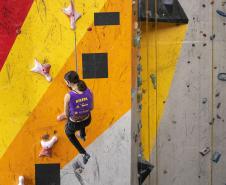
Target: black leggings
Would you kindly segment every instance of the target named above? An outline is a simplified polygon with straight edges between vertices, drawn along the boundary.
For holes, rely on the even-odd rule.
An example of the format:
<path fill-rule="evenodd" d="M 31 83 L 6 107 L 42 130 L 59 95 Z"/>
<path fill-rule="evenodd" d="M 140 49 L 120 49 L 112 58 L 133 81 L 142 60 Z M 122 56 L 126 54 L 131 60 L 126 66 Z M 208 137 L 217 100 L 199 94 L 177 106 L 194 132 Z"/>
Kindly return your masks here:
<path fill-rule="evenodd" d="M 69 118 L 68 121 L 65 126 L 65 132 L 70 141 L 75 147 L 79 152 L 81 154 L 86 154 L 86 152 L 85 150 L 78 140 L 75 136 L 75 132 L 79 130 L 80 130 L 80 135 L 81 137 L 85 137 L 86 135 L 85 131 L 85 127 L 87 127 L 91 122 L 91 116 L 90 114 L 89 118 L 83 121 L 79 122 L 72 122 Z"/>

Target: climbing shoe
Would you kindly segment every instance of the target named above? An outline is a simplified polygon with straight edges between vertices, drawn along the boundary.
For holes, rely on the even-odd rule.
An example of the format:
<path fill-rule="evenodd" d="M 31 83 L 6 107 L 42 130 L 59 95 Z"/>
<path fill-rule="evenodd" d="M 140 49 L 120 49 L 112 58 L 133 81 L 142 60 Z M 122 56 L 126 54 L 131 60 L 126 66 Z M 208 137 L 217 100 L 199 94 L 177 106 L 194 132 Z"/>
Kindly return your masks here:
<path fill-rule="evenodd" d="M 88 161 L 90 157 L 90 156 L 87 152 L 86 154 L 84 154 L 83 158 L 83 162 L 85 165 Z"/>

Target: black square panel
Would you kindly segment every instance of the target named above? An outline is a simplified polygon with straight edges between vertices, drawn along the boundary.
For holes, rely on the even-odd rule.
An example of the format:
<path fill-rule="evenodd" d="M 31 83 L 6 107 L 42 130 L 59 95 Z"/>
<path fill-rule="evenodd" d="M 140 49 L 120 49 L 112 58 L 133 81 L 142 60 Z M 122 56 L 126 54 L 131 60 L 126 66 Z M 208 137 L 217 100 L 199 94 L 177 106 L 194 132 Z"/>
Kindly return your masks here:
<path fill-rule="evenodd" d="M 35 164 L 35 177 L 36 185 L 60 185 L 60 164 Z"/>
<path fill-rule="evenodd" d="M 101 12 L 99 13 L 94 13 L 94 25 L 97 26 L 112 25 L 119 25 L 120 23 L 120 13 L 118 12 Z"/>
<path fill-rule="evenodd" d="M 85 53 L 87 54 L 82 54 L 83 75 L 83 79 L 96 78 L 108 78 L 108 54 L 106 53 Z"/>

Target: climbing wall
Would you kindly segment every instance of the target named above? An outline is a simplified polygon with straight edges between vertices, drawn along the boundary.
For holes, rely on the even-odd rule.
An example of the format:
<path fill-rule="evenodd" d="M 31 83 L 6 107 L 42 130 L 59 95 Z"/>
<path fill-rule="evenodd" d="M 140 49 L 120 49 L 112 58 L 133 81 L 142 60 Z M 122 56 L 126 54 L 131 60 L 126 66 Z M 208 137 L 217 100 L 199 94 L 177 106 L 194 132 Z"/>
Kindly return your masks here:
<path fill-rule="evenodd" d="M 216 10 L 226 11 L 223 1 L 219 0 L 212 1 L 206 0 L 202 0 L 198 1 L 194 0 L 178 0 L 189 20 L 188 24 L 175 23 L 169 17 L 169 21 L 164 22 L 164 19 L 160 16 L 151 21 L 144 20 L 140 21 L 142 30 L 141 51 L 141 62 L 143 67 L 142 74 L 143 79 L 142 88 L 143 98 L 142 103 L 143 107 L 141 121 L 142 119 L 143 128 L 141 137 L 144 157 L 148 160 L 155 166 L 154 170 L 143 184 L 162 185 L 222 185 L 226 184 L 226 166 L 225 162 L 226 156 L 226 144 L 225 137 L 226 133 L 225 124 L 225 82 L 218 79 L 218 73 L 225 73 L 225 49 L 226 51 L 225 32 L 226 18 L 217 14 Z"/>
<path fill-rule="evenodd" d="M 0 110 L 1 114 L 0 123 L 0 185 L 18 184 L 18 176 L 24 176 L 26 185 L 48 185 L 53 184 L 72 185 L 110 184 L 115 185 L 124 184 L 130 184 L 130 155 L 131 141 L 130 137 L 131 121 L 131 42 L 132 38 L 131 27 L 132 2 L 127 0 L 114 1 L 110 0 L 90 0 L 74 1 L 76 11 L 82 14 L 77 21 L 75 30 L 71 30 L 69 18 L 63 13 L 62 9 L 70 4 L 70 0 L 38 0 L 34 1 L 30 0 L 16 1 L 8 0 L 0 2 L 0 95 L 1 99 Z M 63 111 L 63 99 L 68 90 L 63 79 L 65 73 L 70 70 L 76 70 L 94 94 L 94 109 L 92 115 L 92 123 L 87 129 L 87 140 L 81 144 L 86 147 L 91 157 L 82 174 L 74 174 L 73 163 L 81 158 L 66 137 L 64 131 L 64 122 L 57 122 L 55 117 Z M 41 136 L 45 134 L 56 135 L 58 140 L 53 149 L 52 157 L 39 157 Z M 33 66 L 35 58 L 42 63 L 48 63 L 52 66 L 50 72 L 53 81 L 49 82 L 41 75 L 30 71 Z"/>

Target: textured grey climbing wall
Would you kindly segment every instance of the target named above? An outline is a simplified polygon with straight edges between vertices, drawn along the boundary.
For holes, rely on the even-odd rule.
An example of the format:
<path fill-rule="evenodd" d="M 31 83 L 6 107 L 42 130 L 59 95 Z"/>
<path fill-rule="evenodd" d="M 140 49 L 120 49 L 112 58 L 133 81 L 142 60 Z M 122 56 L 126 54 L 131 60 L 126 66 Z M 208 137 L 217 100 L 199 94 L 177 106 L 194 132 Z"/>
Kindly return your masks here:
<path fill-rule="evenodd" d="M 226 82 L 217 79 L 218 73 L 226 73 L 226 65 L 225 61 L 226 55 L 226 18 L 218 15 L 215 10 L 226 11 L 223 1 L 219 0 L 212 1 L 208 0 L 179 0 L 189 19 L 188 29 L 177 64 L 169 95 L 166 101 L 164 112 L 160 120 L 160 124 L 158 129 L 156 142 L 151 155 L 151 161 L 156 167 L 144 184 L 161 185 L 226 185 L 226 180 L 226 116 Z M 217 162 L 212 162 L 212 157 L 216 151 L 222 155 Z M 206 148 L 206 153 L 201 154 Z M 161 84 L 156 85 L 161 86 Z"/>
<path fill-rule="evenodd" d="M 91 158 L 85 167 L 83 173 L 75 175 L 72 165 L 76 160 L 82 160 L 80 155 L 77 157 L 63 168 L 61 171 L 61 184 L 64 185 L 130 185 L 130 172 L 131 164 L 130 166 L 131 156 L 130 158 L 131 142 L 130 136 L 131 134 L 130 130 L 131 128 L 131 111 L 129 111 L 118 120 L 109 130 L 104 133 L 95 141 L 87 148 L 88 152 L 91 152 Z"/>
<path fill-rule="evenodd" d="M 212 34 L 212 6 L 209 1 L 198 1 L 194 0 L 190 1 L 181 0 L 180 2 L 190 20 L 188 27 L 188 31 L 181 51 L 181 55 L 178 62 L 174 78 L 168 99 L 166 105 L 165 112 L 160 124 L 159 130 L 157 136 L 157 154 L 156 171 L 155 183 L 161 185 L 183 185 L 206 185 L 211 183 L 211 157 L 210 153 L 203 157 L 199 152 L 206 147 L 211 147 L 211 127 L 209 123 L 212 117 L 212 42 L 209 38 Z"/>
<path fill-rule="evenodd" d="M 226 18 L 220 16 L 215 13 L 217 9 L 226 12 L 226 6 L 223 6 L 225 1 L 219 0 L 215 2 L 214 6 L 213 23 L 213 32 L 216 36 L 213 42 L 213 111 L 213 116 L 215 119 L 213 126 L 213 130 L 212 134 L 213 138 L 213 152 L 218 152 L 222 155 L 218 163 L 212 163 L 212 185 L 226 185 L 226 124 L 225 119 L 226 121 L 226 82 L 217 80 L 218 73 L 226 73 L 226 65 L 225 61 L 226 57 Z"/>

